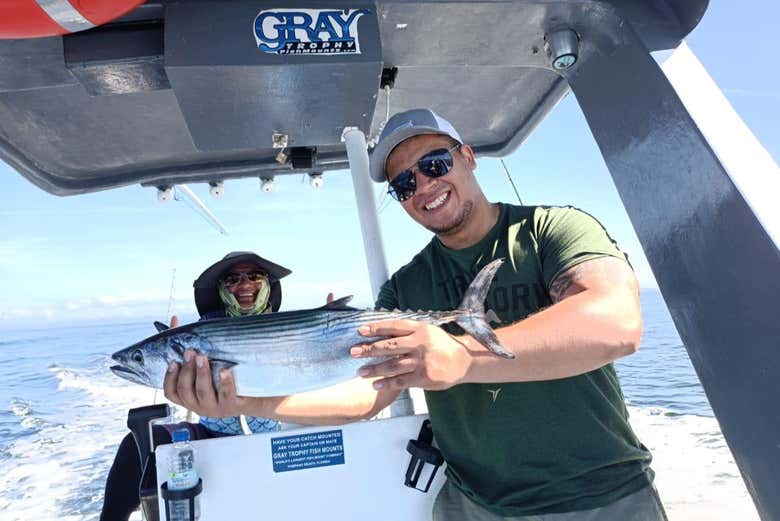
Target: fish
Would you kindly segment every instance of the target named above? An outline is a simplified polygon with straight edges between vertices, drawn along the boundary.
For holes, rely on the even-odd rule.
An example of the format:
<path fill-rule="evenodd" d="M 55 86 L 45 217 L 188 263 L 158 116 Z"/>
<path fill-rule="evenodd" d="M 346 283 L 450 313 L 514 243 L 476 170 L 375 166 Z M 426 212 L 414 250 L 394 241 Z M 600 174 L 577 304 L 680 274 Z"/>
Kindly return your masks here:
<path fill-rule="evenodd" d="M 208 319 L 173 328 L 158 327 L 159 333 L 114 353 L 111 358 L 119 364 L 109 367 L 115 375 L 135 383 L 161 389 L 170 362 L 182 362 L 185 350 L 191 349 L 209 358 L 215 390 L 219 385 L 219 372 L 223 369 L 233 370 L 238 394 L 245 396 L 284 396 L 318 389 L 354 378 L 362 365 L 383 361 L 386 357 L 355 359 L 348 353 L 352 346 L 366 342 L 367 338 L 358 333 L 359 326 L 383 321 L 407 319 L 425 321 L 435 325 L 455 322 L 496 355 L 505 358 L 514 358 L 513 354 L 502 347 L 489 324 L 500 321 L 492 311 L 485 312 L 483 303 L 496 272 L 504 261 L 498 258 L 482 268 L 466 291 L 459 308 L 451 311 L 409 311 L 361 310 L 346 306 L 351 297 L 341 298 L 320 308 L 227 318 Z"/>

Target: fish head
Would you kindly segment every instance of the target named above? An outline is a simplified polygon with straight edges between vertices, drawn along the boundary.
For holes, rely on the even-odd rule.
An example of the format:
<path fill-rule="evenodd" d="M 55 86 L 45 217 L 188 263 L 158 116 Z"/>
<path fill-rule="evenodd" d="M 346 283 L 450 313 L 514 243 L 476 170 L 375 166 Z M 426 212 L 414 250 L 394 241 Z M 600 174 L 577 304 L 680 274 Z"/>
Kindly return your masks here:
<path fill-rule="evenodd" d="M 193 335 L 184 333 L 174 334 L 168 334 L 164 332 L 116 352 L 111 357 L 118 365 L 110 366 L 111 370 L 114 374 L 132 382 L 151 387 L 161 388 L 168 368 L 171 362 L 182 362 L 185 349 L 198 349 L 197 345 L 191 345 Z"/>

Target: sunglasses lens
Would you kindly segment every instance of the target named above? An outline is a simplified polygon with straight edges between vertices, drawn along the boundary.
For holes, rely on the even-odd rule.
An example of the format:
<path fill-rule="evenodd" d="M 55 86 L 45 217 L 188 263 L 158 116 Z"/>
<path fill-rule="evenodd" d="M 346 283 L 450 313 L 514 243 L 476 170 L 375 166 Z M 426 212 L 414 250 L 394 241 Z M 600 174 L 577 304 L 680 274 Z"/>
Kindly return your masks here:
<path fill-rule="evenodd" d="M 229 274 L 224 277 L 224 282 L 226 285 L 231 286 L 238 284 L 241 280 L 241 275 L 239 274 Z"/>
<path fill-rule="evenodd" d="M 411 170 L 406 170 L 398 175 L 391 181 L 389 183 L 390 187 L 388 191 L 397 201 L 402 202 L 412 197 L 416 189 L 416 182 L 414 174 Z"/>
<path fill-rule="evenodd" d="M 425 175 L 433 178 L 440 177 L 448 173 L 452 167 L 453 163 L 453 159 L 451 153 L 444 149 L 431 152 L 419 160 L 418 165 L 421 172 Z"/>
<path fill-rule="evenodd" d="M 246 274 L 247 278 L 250 282 L 256 283 L 261 281 L 265 278 L 265 274 L 263 272 L 257 271 L 253 271 L 255 272 L 250 272 Z"/>

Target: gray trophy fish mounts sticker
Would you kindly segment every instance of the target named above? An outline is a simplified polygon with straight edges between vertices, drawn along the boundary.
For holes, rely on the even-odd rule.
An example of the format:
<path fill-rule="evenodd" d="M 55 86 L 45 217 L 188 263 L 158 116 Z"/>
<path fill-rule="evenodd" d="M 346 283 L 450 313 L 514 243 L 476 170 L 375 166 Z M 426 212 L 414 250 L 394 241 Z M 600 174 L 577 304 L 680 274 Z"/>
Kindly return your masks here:
<path fill-rule="evenodd" d="M 367 9 L 273 9 L 260 11 L 254 21 L 253 30 L 258 49 L 266 53 L 283 55 L 300 54 L 321 54 L 325 55 L 344 54 L 361 54 L 357 23 L 363 15 L 372 13 Z"/>

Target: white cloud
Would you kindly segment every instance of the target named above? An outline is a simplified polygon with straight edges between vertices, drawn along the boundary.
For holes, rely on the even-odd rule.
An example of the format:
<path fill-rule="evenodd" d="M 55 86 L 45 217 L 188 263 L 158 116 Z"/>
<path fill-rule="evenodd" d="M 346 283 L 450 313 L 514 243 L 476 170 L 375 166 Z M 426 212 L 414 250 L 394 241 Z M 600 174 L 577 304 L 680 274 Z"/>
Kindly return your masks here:
<path fill-rule="evenodd" d="M 153 318 L 163 321 L 169 320 L 158 310 L 167 310 L 169 297 L 160 295 L 140 296 L 111 296 L 107 295 L 90 298 L 76 299 L 36 306 L 15 307 L 6 302 L 0 304 L 0 328 L 28 327 L 39 323 L 42 319 L 51 324 L 123 319 L 140 319 Z M 190 318 L 194 313 L 194 305 L 191 298 L 173 300 L 170 313 Z"/>

